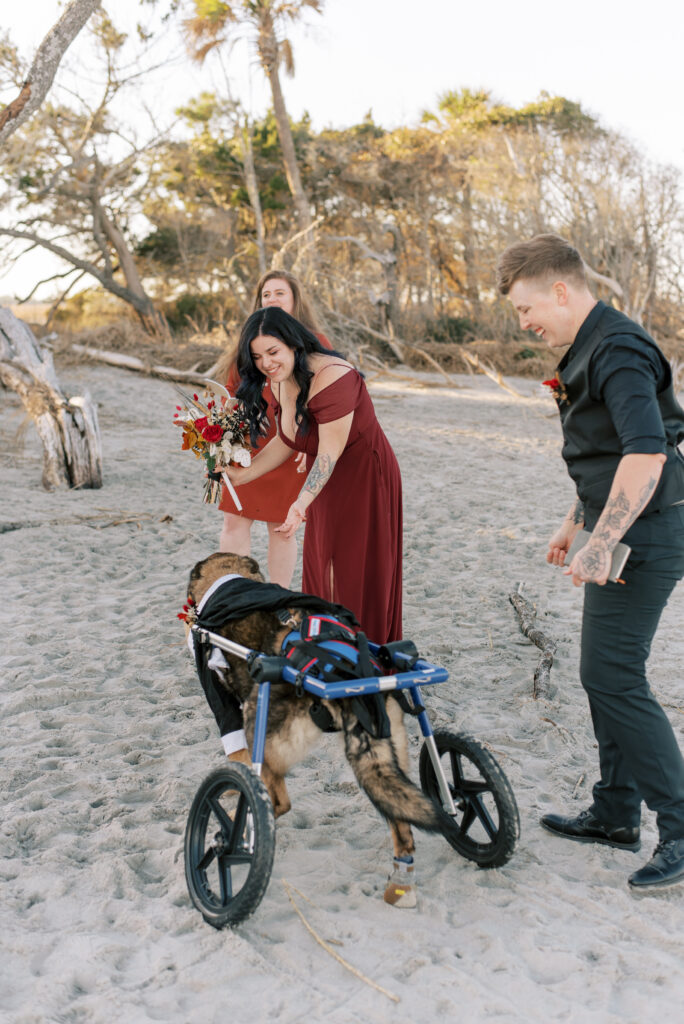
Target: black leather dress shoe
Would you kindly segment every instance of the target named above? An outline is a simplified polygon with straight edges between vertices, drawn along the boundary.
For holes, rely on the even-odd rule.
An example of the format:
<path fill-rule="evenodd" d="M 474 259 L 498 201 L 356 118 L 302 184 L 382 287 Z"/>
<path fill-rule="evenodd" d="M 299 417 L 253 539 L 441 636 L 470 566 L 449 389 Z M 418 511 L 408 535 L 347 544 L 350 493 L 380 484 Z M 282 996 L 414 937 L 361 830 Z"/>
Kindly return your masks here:
<path fill-rule="evenodd" d="M 651 887 L 664 887 L 680 882 L 684 882 L 684 837 L 683 839 L 662 841 L 656 846 L 652 859 L 640 869 L 629 877 L 628 881 L 630 886 L 636 890 Z"/>
<path fill-rule="evenodd" d="M 597 819 L 590 810 L 585 810 L 575 817 L 566 817 L 554 814 L 544 815 L 541 819 L 542 826 L 555 835 L 579 842 L 590 842 L 597 843 L 631 851 L 638 851 L 640 847 L 640 831 L 638 827 L 613 827 L 604 824 Z"/>

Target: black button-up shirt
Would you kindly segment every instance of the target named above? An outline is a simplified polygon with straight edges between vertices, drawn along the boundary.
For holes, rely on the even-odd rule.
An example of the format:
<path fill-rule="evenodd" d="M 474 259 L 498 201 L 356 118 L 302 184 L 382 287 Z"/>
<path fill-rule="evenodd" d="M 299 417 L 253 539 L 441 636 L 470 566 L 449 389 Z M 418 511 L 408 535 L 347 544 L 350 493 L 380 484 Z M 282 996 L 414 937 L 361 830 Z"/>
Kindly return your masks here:
<path fill-rule="evenodd" d="M 621 443 L 623 453 L 657 454 L 666 452 L 666 434 L 656 395 L 668 384 L 668 371 L 663 359 L 654 348 L 635 335 L 625 334 L 607 336 L 597 347 L 592 357 L 590 367 L 590 394 L 592 399 L 605 404 Z M 606 306 L 600 300 L 586 318 L 563 362 L 569 364 L 576 356 L 591 335 Z"/>

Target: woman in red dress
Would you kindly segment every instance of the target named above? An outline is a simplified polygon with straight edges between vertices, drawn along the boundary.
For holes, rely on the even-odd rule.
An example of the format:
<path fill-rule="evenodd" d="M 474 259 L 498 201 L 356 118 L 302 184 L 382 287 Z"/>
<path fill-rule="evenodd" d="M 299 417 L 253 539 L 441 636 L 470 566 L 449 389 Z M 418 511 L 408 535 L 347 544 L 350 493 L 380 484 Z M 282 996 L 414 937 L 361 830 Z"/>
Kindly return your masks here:
<path fill-rule="evenodd" d="M 266 522 L 268 529 L 268 570 L 271 581 L 289 588 L 297 556 L 297 545 L 295 536 L 276 532 L 276 527 L 284 520 L 291 505 L 301 490 L 303 467 L 300 457 L 293 455 L 271 473 L 255 482 L 242 487 L 238 495 L 243 508 L 239 512 L 224 484 L 219 508 L 224 514 L 218 550 L 249 556 L 251 547 L 251 529 L 254 521 Z M 254 309 L 276 306 L 293 315 L 313 333 L 325 348 L 332 348 L 326 336 L 317 332 L 314 316 L 296 277 L 285 270 L 271 270 L 262 276 L 255 290 Z M 240 383 L 235 352 L 230 352 L 217 363 L 216 376 L 219 381 L 225 380 L 227 390 L 235 396 Z M 269 404 L 267 433 L 258 439 L 256 449 L 262 449 L 276 434 L 270 386 L 267 381 L 264 388 L 264 396 Z"/>
<path fill-rule="evenodd" d="M 360 373 L 334 351 L 327 351 L 307 328 L 280 309 L 272 308 L 253 312 L 243 328 L 238 349 L 238 366 L 242 382 L 239 392 L 254 437 L 266 419 L 266 406 L 262 397 L 263 381 L 271 382 L 279 433 L 260 451 L 248 468 L 230 466 L 225 470 L 235 486 L 242 486 L 270 472 L 291 457 L 292 450 L 306 453 L 308 475 L 277 531 L 290 538 L 305 519 L 302 590 L 345 605 L 352 611 L 371 640 L 380 643 L 401 639 L 402 590 L 402 501 L 400 472 L 396 457 L 377 420 L 373 405 Z"/>

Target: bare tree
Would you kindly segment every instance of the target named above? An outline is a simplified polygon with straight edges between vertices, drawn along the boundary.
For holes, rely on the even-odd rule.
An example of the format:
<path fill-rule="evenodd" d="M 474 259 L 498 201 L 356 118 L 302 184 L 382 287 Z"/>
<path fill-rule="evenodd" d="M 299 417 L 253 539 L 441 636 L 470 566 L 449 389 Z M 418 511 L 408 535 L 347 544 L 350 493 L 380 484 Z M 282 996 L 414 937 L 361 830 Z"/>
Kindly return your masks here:
<path fill-rule="evenodd" d="M 73 282 L 86 273 L 135 310 L 147 332 L 166 339 L 169 335 L 168 325 L 147 292 L 137 266 L 130 223 L 141 212 L 139 196 L 145 177 L 142 158 L 160 142 L 154 139 L 140 147 L 111 114 L 114 99 L 141 76 L 139 70 L 122 78 L 117 62 L 127 37 L 117 31 L 103 11 L 98 17 L 94 32 L 106 70 L 100 97 L 91 107 L 81 98 L 64 105 L 45 104 L 28 126 L 10 140 L 3 155 L 3 169 L 10 185 L 0 201 L 0 209 L 9 214 L 0 226 L 0 235 L 30 244 L 17 258 L 38 246 L 70 264 Z M 121 157 L 122 144 L 128 151 Z"/>
<path fill-rule="evenodd" d="M 61 59 L 73 40 L 93 13 L 100 5 L 100 0 L 71 0 L 61 17 L 44 38 L 37 51 L 32 65 L 17 97 L 0 112 L 0 145 L 35 112 L 39 109 L 51 86 Z"/>

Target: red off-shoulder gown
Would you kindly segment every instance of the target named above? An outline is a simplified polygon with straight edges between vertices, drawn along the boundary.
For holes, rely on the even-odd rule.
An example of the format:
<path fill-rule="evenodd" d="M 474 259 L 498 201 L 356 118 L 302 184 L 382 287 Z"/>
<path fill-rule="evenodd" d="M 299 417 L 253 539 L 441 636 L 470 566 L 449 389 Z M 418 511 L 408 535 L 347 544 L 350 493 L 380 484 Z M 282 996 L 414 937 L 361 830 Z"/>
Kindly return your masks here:
<path fill-rule="evenodd" d="M 354 612 L 363 630 L 372 641 L 380 644 L 402 638 L 402 490 L 400 469 L 393 451 L 377 420 L 372 402 L 362 377 L 356 370 L 351 370 L 313 396 L 308 403 L 310 422 L 306 435 L 299 429 L 294 441 L 281 433 L 282 440 L 290 447 L 307 453 L 307 472 L 313 464 L 318 448 L 318 425 L 336 420 L 354 412 L 348 441 L 326 485 L 308 508 L 304 539 L 302 590 L 342 604 Z"/>

